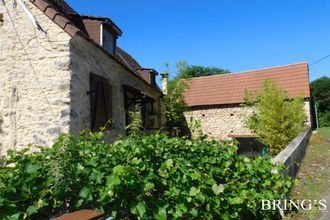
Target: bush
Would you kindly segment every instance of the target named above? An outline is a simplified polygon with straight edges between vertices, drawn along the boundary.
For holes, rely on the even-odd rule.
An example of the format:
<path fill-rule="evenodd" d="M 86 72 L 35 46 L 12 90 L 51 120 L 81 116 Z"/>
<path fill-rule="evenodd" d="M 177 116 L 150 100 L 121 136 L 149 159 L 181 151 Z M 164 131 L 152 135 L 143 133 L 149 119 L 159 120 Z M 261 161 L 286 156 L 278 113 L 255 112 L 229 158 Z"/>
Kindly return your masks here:
<path fill-rule="evenodd" d="M 289 100 L 287 93 L 278 86 L 275 81 L 269 79 L 263 82 L 263 88 L 256 96 L 255 100 L 253 100 L 253 94 L 247 92 L 245 99 L 247 106 L 252 105 L 256 107 L 256 111 L 246 122 L 247 127 L 255 132 L 259 140 L 265 145 L 269 147 L 270 153 L 273 157 L 281 151 L 300 133 L 306 128 L 305 123 L 306 115 L 303 108 L 304 104 L 303 98 L 299 97 Z"/>
<path fill-rule="evenodd" d="M 282 176 L 279 172 L 271 172 L 276 167 L 266 158 L 258 157 L 254 159 L 246 158 L 236 155 L 237 147 L 229 143 L 225 145 L 212 140 L 205 140 L 201 138 L 191 140 L 178 138 L 169 138 L 161 134 L 146 136 L 134 134 L 109 145 L 102 141 L 103 136 L 101 132 L 95 133 L 83 132 L 77 140 L 68 135 L 60 136 L 52 148 L 39 147 L 40 151 L 28 155 L 28 148 L 22 151 L 10 151 L 4 167 L 0 168 L 0 219 L 41 219 L 50 217 L 61 213 L 84 208 L 89 208 L 102 210 L 118 219 L 237 219 L 241 217 L 260 218 L 270 218 L 277 215 L 277 211 L 261 211 L 260 205 L 262 199 L 286 199 L 293 181 Z"/>
<path fill-rule="evenodd" d="M 319 127 L 330 127 L 330 112 L 326 112 L 324 113 L 319 113 Z"/>
<path fill-rule="evenodd" d="M 319 127 L 330 127 L 330 78 L 328 77 L 324 76 L 312 82 L 311 85 L 313 98 L 316 104 L 317 108 L 319 123 Z"/>
<path fill-rule="evenodd" d="M 184 99 L 184 94 L 188 86 L 187 81 L 177 79 L 173 79 L 175 80 L 170 81 L 168 87 L 168 92 L 169 93 L 164 96 L 164 101 L 166 108 L 166 115 L 167 123 L 166 121 L 167 126 L 170 130 L 174 128 L 175 127 L 179 128 L 180 132 L 181 133 L 185 135 L 187 133 L 187 124 L 185 120 L 184 112 L 187 111 L 188 107 Z"/>

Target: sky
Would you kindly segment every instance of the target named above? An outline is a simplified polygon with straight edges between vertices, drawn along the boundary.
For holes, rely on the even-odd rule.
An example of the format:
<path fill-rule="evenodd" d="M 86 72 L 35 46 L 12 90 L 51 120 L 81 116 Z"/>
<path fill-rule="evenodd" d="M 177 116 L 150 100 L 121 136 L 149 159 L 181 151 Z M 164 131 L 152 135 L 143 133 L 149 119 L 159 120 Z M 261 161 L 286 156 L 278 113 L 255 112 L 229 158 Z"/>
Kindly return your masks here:
<path fill-rule="evenodd" d="M 232 72 L 237 72 L 301 62 L 307 62 L 311 64 L 330 54 L 330 1 L 326 0 L 137 0 L 95 0 L 91 1 L 73 0 L 66 0 L 78 13 L 110 17 L 124 33 L 118 40 L 117 44 L 132 55 L 143 67 L 156 69 L 159 73 L 168 70 L 173 76 L 176 72 L 175 63 L 184 60 L 193 65 L 220 67 L 228 69 Z M 330 57 L 310 66 L 310 81 L 314 80 L 322 76 L 330 76 Z M 171 64 L 167 70 L 166 63 Z"/>

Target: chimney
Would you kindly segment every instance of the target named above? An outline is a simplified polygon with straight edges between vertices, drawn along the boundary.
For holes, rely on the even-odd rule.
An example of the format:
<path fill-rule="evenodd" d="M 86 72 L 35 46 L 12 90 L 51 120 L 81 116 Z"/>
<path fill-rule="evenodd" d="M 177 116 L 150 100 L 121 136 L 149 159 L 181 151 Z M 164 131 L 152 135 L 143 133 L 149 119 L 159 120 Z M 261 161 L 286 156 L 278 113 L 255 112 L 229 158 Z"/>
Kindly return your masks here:
<path fill-rule="evenodd" d="M 162 78 L 162 90 L 165 95 L 167 94 L 168 90 L 169 74 L 166 72 L 165 72 L 161 74 Z"/>

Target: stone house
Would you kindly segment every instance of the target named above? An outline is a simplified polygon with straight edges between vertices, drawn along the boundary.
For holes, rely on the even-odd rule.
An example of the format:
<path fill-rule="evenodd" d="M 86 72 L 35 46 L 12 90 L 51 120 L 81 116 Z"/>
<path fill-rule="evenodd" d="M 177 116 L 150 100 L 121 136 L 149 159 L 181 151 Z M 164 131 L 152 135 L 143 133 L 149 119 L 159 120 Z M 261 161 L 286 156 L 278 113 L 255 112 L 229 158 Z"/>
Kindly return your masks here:
<path fill-rule="evenodd" d="M 88 128 L 96 130 L 111 119 L 114 123 L 107 127 L 106 135 L 109 142 L 120 136 L 126 134 L 126 126 L 131 121 L 127 113 L 137 105 L 141 106 L 141 113 L 145 130 L 149 132 L 160 128 L 164 123 L 162 98 L 163 94 L 156 84 L 155 78 L 158 73 L 152 69 L 143 67 L 125 51 L 117 46 L 117 38 L 121 36 L 122 32 L 110 18 L 81 15 L 76 12 L 63 0 L 0 0 L 0 109 L 1 123 L 0 144 L 3 152 L 9 148 L 20 148 L 30 143 L 38 145 L 49 146 L 59 134 L 69 132 L 76 135 L 82 130 Z"/>
<path fill-rule="evenodd" d="M 312 126 L 313 124 L 314 107 L 312 103 L 310 90 L 309 77 L 309 69 L 307 63 L 294 64 L 244 72 L 194 78 L 189 81 L 187 90 L 185 94 L 185 100 L 190 109 L 189 111 L 185 112 L 185 116 L 188 122 L 192 118 L 201 122 L 201 128 L 206 134 L 219 140 L 235 138 L 242 142 L 253 142 L 255 136 L 250 130 L 245 127 L 245 119 L 254 112 L 254 107 L 241 107 L 244 100 L 246 90 L 254 92 L 260 90 L 265 79 L 274 79 L 282 89 L 286 90 L 290 98 L 301 96 L 305 99 L 304 111 L 306 112 L 307 119 L 306 123 Z"/>

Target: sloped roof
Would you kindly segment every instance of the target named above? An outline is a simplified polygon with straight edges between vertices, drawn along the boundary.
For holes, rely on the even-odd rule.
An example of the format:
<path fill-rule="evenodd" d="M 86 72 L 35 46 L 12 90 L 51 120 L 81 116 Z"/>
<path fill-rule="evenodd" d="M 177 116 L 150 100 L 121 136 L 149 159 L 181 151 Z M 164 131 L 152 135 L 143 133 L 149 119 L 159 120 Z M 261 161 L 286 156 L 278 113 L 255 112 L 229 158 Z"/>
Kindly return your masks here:
<path fill-rule="evenodd" d="M 65 30 L 69 35 L 73 37 L 75 35 L 79 32 L 85 35 L 85 36 L 89 36 L 88 35 L 84 26 L 82 19 L 79 14 L 75 11 L 63 0 L 29 0 L 37 7 L 47 16 L 52 20 L 59 26 Z"/>
<path fill-rule="evenodd" d="M 122 35 L 122 31 L 108 18 L 95 16 L 85 15 L 81 15 L 79 14 L 67 4 L 65 0 L 29 0 L 37 7 L 47 16 L 52 20 L 72 37 L 76 35 L 76 34 L 80 34 L 92 42 L 96 45 L 111 57 L 119 63 L 129 70 L 136 76 L 154 89 L 158 92 L 161 93 L 160 89 L 156 86 L 151 85 L 146 81 L 143 78 L 137 71 L 137 70 L 142 68 L 135 59 L 131 57 L 128 53 L 121 49 L 117 47 L 116 49 L 116 53 L 114 56 L 110 54 L 105 50 L 96 42 L 90 37 L 85 27 L 83 19 L 91 19 L 100 20 L 111 26 L 118 35 Z"/>
<path fill-rule="evenodd" d="M 120 47 L 116 47 L 116 52 L 115 54 L 118 59 L 125 63 L 128 67 L 134 71 L 135 71 L 142 68 L 142 67 L 132 56 L 122 49 Z"/>
<path fill-rule="evenodd" d="M 289 65 L 249 71 L 238 73 L 223 74 L 214 76 L 192 78 L 188 83 L 188 88 L 185 94 L 185 101 L 189 107 L 198 106 L 223 105 L 228 104 L 238 104 L 243 102 L 246 90 L 253 91 L 261 90 L 263 81 L 268 78 L 275 80 L 280 87 L 288 92 L 288 96 L 291 98 L 301 95 L 305 98 L 310 98 L 309 74 L 308 63 L 298 63 Z"/>
<path fill-rule="evenodd" d="M 72 8 L 63 0 L 47 0 L 45 1 L 51 4 L 57 5 L 58 7 L 63 13 L 68 14 L 77 14 L 77 12 Z"/>
<path fill-rule="evenodd" d="M 80 15 L 83 20 L 87 19 L 94 20 L 98 21 L 106 25 L 112 29 L 115 33 L 117 36 L 121 36 L 122 35 L 122 31 L 110 18 L 106 17 L 97 16 L 87 15 Z"/>

